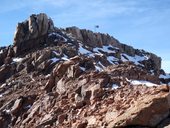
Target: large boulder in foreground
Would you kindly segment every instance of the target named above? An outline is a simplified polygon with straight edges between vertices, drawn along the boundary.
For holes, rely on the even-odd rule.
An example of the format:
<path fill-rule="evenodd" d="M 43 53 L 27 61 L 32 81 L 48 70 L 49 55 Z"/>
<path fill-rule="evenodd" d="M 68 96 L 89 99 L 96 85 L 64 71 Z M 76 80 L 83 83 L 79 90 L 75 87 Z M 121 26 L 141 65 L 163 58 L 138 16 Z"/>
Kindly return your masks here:
<path fill-rule="evenodd" d="M 45 44 L 47 34 L 50 30 L 54 29 L 54 26 L 52 20 L 48 18 L 46 14 L 42 13 L 41 13 L 37 15 L 34 14 L 29 17 L 29 19 L 21 23 L 18 23 L 14 37 L 14 50 L 17 55 L 21 54 L 33 48 L 38 47 Z"/>
<path fill-rule="evenodd" d="M 121 114 L 114 118 L 115 119 L 111 121 L 108 126 L 109 128 L 116 127 L 135 126 L 152 127 L 156 127 L 158 124 L 169 116 L 169 103 L 170 97 L 169 93 L 161 91 L 161 92 L 155 90 L 155 92 L 153 93 L 157 93 L 159 94 L 151 94 L 153 95 L 148 94 L 141 97 L 136 101 L 128 108 Z M 163 87 L 162 85 L 162 89 L 165 91 L 166 91 L 165 86 Z"/>

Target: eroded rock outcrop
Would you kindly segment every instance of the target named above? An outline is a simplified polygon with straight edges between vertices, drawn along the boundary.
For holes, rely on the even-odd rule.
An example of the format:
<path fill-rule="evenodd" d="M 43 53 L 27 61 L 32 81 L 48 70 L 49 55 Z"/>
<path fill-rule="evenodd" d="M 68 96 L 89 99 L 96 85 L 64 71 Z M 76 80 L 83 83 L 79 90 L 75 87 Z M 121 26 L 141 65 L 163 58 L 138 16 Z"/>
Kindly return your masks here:
<path fill-rule="evenodd" d="M 17 55 L 18 55 L 32 49 L 36 47 L 39 47 L 45 44 L 46 42 L 46 37 L 49 31 L 54 29 L 53 23 L 51 19 L 48 18 L 46 14 L 40 13 L 42 14 L 34 15 L 34 14 L 29 17 L 29 19 L 24 22 L 20 23 L 18 23 L 16 31 L 14 37 L 14 50 Z"/>
<path fill-rule="evenodd" d="M 48 17 L 44 14 L 31 15 L 29 19 L 24 22 L 18 24 L 16 33 L 14 39 L 14 45 L 7 47 L 0 48 L 0 127 L 5 128 L 11 127 L 16 128 L 74 128 L 109 128 L 134 127 L 138 128 L 145 127 L 162 127 L 170 125 L 169 121 L 170 115 L 169 111 L 170 107 L 169 101 L 170 101 L 168 81 L 169 75 L 160 70 L 161 59 L 155 55 L 142 50 L 135 49 L 132 47 L 122 43 L 107 34 L 95 33 L 91 31 L 74 27 L 63 29 L 56 28 Z"/>
<path fill-rule="evenodd" d="M 135 49 L 131 46 L 126 45 L 121 43 L 113 37 L 107 34 L 98 33 L 94 33 L 91 31 L 84 29 L 80 29 L 76 27 L 68 27 L 70 28 L 66 28 L 66 32 L 71 33 L 72 35 L 72 36 L 81 41 L 87 45 L 91 47 L 102 47 L 104 45 L 108 45 L 110 44 L 114 46 L 119 48 L 121 52 L 125 53 L 131 56 L 140 55 L 138 56 L 143 56 L 144 54 L 148 54 L 146 55 L 150 56 L 150 61 L 145 61 L 143 62 L 148 68 L 152 68 L 154 70 L 159 71 L 159 70 L 161 67 L 161 58 L 152 53 L 149 53 L 142 50 Z M 149 66 L 152 62 L 152 66 L 150 67 Z"/>
<path fill-rule="evenodd" d="M 119 45 L 119 41 L 112 37 L 107 34 L 97 33 L 93 33 L 92 31 L 84 29 L 80 29 L 76 27 L 68 27 L 70 28 L 66 28 L 66 32 L 70 33 L 77 39 L 85 43 L 87 43 L 85 44 L 91 47 L 102 47 L 103 45 L 107 45 L 112 44 L 114 46 L 119 47 L 120 43 Z"/>

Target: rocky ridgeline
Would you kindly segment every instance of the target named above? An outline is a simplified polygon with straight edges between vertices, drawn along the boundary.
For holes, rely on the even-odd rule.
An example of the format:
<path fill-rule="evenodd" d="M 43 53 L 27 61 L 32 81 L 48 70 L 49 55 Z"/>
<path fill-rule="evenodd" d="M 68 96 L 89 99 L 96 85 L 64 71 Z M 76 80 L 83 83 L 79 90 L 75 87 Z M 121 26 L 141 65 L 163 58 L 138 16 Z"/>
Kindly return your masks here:
<path fill-rule="evenodd" d="M 97 33 L 93 33 L 92 31 L 83 29 L 82 30 L 76 27 L 69 27 L 71 28 L 66 28 L 66 32 L 71 33 L 74 37 L 82 42 L 86 45 L 92 48 L 98 47 L 102 47 L 104 45 L 111 45 L 115 47 L 119 48 L 118 54 L 121 53 L 125 53 L 130 56 L 134 56 L 133 57 L 136 55 L 141 56 L 145 56 L 145 55 L 149 57 L 149 59 L 154 62 L 150 62 L 155 66 L 152 66 L 154 70 L 159 70 L 161 67 L 161 58 L 156 56 L 155 54 L 149 53 L 143 50 L 135 49 L 131 46 L 129 46 L 125 44 L 120 43 L 119 41 L 107 34 Z M 144 64 L 147 66 L 149 62 Z"/>
<path fill-rule="evenodd" d="M 39 14 L 37 15 L 31 15 L 28 20 L 18 24 L 14 38 L 14 44 L 10 46 L 0 48 L 0 126 L 3 128 L 13 127 L 18 128 L 45 128 L 60 127 L 67 128 L 91 128 L 134 127 L 156 127 L 161 128 L 169 125 L 170 119 L 169 107 L 170 108 L 169 86 L 166 85 L 170 82 L 170 75 L 166 74 L 161 68 L 161 59 L 154 54 L 142 50 L 136 49 L 120 42 L 107 34 L 97 33 L 87 30 L 74 27 L 63 29 L 55 28 L 52 21 L 46 14 Z"/>

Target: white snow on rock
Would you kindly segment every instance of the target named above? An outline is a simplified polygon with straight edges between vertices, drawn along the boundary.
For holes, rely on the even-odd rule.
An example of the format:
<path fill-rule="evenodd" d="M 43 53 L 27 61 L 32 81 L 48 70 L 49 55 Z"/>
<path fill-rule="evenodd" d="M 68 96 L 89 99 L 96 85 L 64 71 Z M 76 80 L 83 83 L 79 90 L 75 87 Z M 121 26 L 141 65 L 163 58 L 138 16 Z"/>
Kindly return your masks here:
<path fill-rule="evenodd" d="M 0 88 L 0 89 L 6 87 L 8 85 L 5 83 L 1 85 Z"/>
<path fill-rule="evenodd" d="M 68 61 L 69 59 L 65 57 L 63 57 L 60 59 Z"/>
<path fill-rule="evenodd" d="M 81 46 L 83 45 L 79 43 L 79 52 L 82 54 L 87 54 L 91 53 L 91 52 Z"/>
<path fill-rule="evenodd" d="M 101 71 L 104 70 L 100 67 L 96 65 L 95 66 L 95 67 L 97 71 Z"/>
<path fill-rule="evenodd" d="M 122 55 L 121 53 L 121 59 L 123 62 L 130 61 L 135 63 L 133 64 L 140 65 L 141 65 L 139 62 L 144 60 L 148 60 L 148 57 L 146 56 L 140 56 L 136 55 L 133 57 L 134 56 L 130 56 L 128 55 L 123 53 Z M 125 57 L 124 58 L 124 56 L 125 56 Z"/>
<path fill-rule="evenodd" d="M 23 59 L 24 58 L 13 58 L 13 62 L 21 62 Z"/>
<path fill-rule="evenodd" d="M 112 60 L 113 61 L 118 61 L 120 59 L 118 59 L 113 56 L 108 56 L 107 59 L 109 62 L 113 64 Z"/>
<path fill-rule="evenodd" d="M 8 113 L 10 113 L 10 110 L 4 110 Z"/>
<path fill-rule="evenodd" d="M 29 105 L 24 107 L 27 109 L 29 109 L 33 106 Z"/>
<path fill-rule="evenodd" d="M 2 96 L 4 95 L 0 94 L 0 98 L 4 97 Z"/>
<path fill-rule="evenodd" d="M 47 78 L 48 78 L 52 75 L 50 74 L 49 74 L 44 77 Z"/>
<path fill-rule="evenodd" d="M 102 57 L 103 56 L 105 56 L 101 53 L 94 53 L 94 54 Z"/>
<path fill-rule="evenodd" d="M 87 70 L 85 68 L 80 66 L 80 69 L 83 71 Z"/>
<path fill-rule="evenodd" d="M 159 78 L 168 79 L 170 78 L 170 74 L 162 75 L 162 73 L 159 77 Z"/>
<path fill-rule="evenodd" d="M 60 56 L 60 54 L 55 51 L 52 52 L 57 56 Z"/>
<path fill-rule="evenodd" d="M 113 84 L 112 87 L 112 89 L 117 89 L 119 86 L 117 84 Z"/>
<path fill-rule="evenodd" d="M 154 72 L 154 70 L 150 70 L 151 74 L 151 75 L 155 75 Z"/>
<path fill-rule="evenodd" d="M 54 35 L 58 37 L 63 39 L 65 43 L 66 41 L 67 43 L 67 39 L 61 35 L 57 33 L 53 33 L 55 32 L 51 33 L 48 35 L 49 37 Z M 59 40 L 57 39 L 53 41 L 55 41 L 55 42 Z"/>
<path fill-rule="evenodd" d="M 115 51 L 114 50 L 110 50 L 109 47 L 113 48 L 114 49 L 118 49 L 118 48 L 111 45 L 107 45 L 109 46 L 104 46 L 100 48 L 98 47 L 93 49 L 94 52 L 99 52 L 99 50 L 101 50 L 108 53 L 115 53 Z"/>
<path fill-rule="evenodd" d="M 105 66 L 99 61 L 98 63 L 94 63 L 96 71 L 104 71 Z"/>
<path fill-rule="evenodd" d="M 75 38 L 76 39 L 74 36 L 73 37 L 71 33 L 66 33 L 66 34 L 70 39 L 71 37 L 71 39 L 73 42 Z"/>
<path fill-rule="evenodd" d="M 69 60 L 67 56 L 65 54 L 63 55 L 65 56 L 60 59 L 68 61 Z"/>
<path fill-rule="evenodd" d="M 89 57 L 95 58 L 95 53 L 89 53 L 87 54 L 88 56 Z"/>
<path fill-rule="evenodd" d="M 100 62 L 97 63 L 103 68 L 105 68 L 105 66 Z"/>
<path fill-rule="evenodd" d="M 0 50 L 0 54 L 4 53 L 3 52 L 3 50 Z"/>
<path fill-rule="evenodd" d="M 145 85 L 149 87 L 155 86 L 159 86 L 156 84 L 152 83 L 148 81 L 142 80 L 129 80 L 132 85 Z"/>
<path fill-rule="evenodd" d="M 51 59 L 49 59 L 53 61 L 53 63 L 54 63 L 60 60 L 61 59 L 59 59 L 55 57 Z"/>
<path fill-rule="evenodd" d="M 95 62 L 94 64 L 96 71 L 103 71 L 103 67 L 101 66 L 104 66 L 99 64 L 99 63 L 96 64 Z"/>

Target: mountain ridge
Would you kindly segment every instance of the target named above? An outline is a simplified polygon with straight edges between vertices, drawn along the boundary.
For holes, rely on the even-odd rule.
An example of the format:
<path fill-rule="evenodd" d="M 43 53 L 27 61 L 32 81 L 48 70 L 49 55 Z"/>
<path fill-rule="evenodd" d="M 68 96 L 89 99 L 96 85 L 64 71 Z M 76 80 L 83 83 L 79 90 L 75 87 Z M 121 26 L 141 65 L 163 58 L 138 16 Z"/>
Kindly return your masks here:
<path fill-rule="evenodd" d="M 169 87 L 170 77 L 161 68 L 161 58 L 152 53 L 147 52 L 143 50 L 135 49 L 131 46 L 121 43 L 116 39 L 108 34 L 96 33 L 89 30 L 81 29 L 75 27 L 71 27 L 64 29 L 60 29 L 54 26 L 53 22 L 45 13 L 31 15 L 26 21 L 18 23 L 14 38 L 14 44 L 7 47 L 0 48 L 0 125 L 2 128 L 13 127 L 35 128 L 52 127 L 94 128 L 99 127 L 107 128 L 114 127 L 161 127 L 166 126 L 166 123 L 170 116 L 169 107 Z"/>
<path fill-rule="evenodd" d="M 14 42 L 12 50 L 16 53 L 15 54 L 14 56 L 18 56 L 16 55 L 21 53 L 18 52 L 27 51 L 27 49 L 30 49 L 36 47 L 38 48 L 41 44 L 42 47 L 45 44 L 51 44 L 50 40 L 51 39 L 46 37 L 48 33 L 49 34 L 55 34 L 52 36 L 56 36 L 57 32 L 61 34 L 60 36 L 62 40 L 62 35 L 68 38 L 70 38 L 66 35 L 64 35 L 62 30 L 54 27 L 54 25 L 51 19 L 48 19 L 46 15 L 44 14 L 38 14 L 36 20 L 36 15 L 31 15 L 29 19 L 29 20 L 23 22 L 18 24 L 14 38 Z M 124 52 L 128 55 L 133 56 L 137 55 L 142 56 L 142 54 L 148 54 L 148 55 L 155 64 L 155 66 L 154 70 L 159 70 L 161 67 L 161 58 L 156 56 L 155 54 L 147 52 L 143 50 L 134 49 L 132 46 L 130 46 L 121 43 L 116 39 L 107 34 L 97 33 L 93 33 L 93 32 L 89 30 L 81 29 L 74 27 L 69 27 L 71 28 L 66 28 L 64 32 L 67 32 L 67 34 L 72 34 L 76 39 L 80 41 L 91 49 L 95 47 L 101 47 L 104 45 L 110 45 L 115 46 L 120 49 L 120 52 Z M 34 41 L 34 43 L 29 43 L 29 41 Z M 55 38 L 52 42 L 54 43 Z M 38 40 L 35 39 L 38 38 Z M 42 27 L 45 26 L 44 28 Z M 74 39 L 69 39 L 72 40 Z"/>

